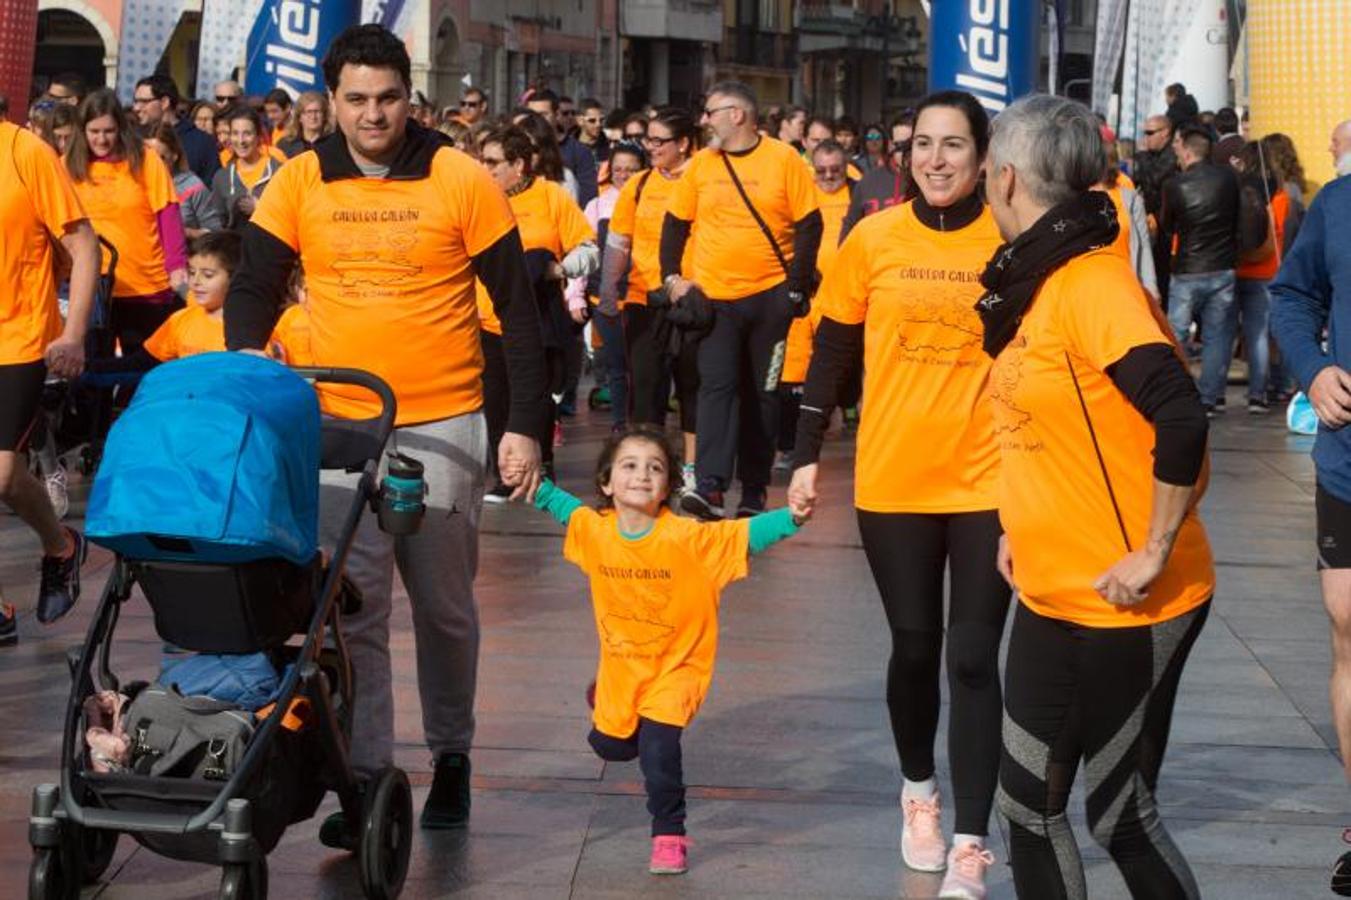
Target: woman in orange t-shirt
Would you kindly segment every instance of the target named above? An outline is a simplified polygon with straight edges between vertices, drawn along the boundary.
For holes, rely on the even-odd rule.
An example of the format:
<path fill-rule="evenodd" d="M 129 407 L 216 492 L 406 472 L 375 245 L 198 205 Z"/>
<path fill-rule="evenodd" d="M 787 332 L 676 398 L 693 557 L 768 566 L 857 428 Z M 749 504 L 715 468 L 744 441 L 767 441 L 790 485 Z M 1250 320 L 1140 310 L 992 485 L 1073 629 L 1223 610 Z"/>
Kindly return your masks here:
<path fill-rule="evenodd" d="M 91 93 L 79 107 L 75 132 L 65 158 L 76 192 L 96 232 L 116 248 L 118 259 L 109 313 L 108 345 L 98 349 L 101 355 L 112 355 L 111 339 L 115 337 L 125 355 L 132 353 L 183 303 L 175 291 L 186 288 L 187 251 L 179 205 L 171 174 L 157 154 L 147 152 L 113 92 L 107 88 Z"/>
<path fill-rule="evenodd" d="M 1192 898 L 1199 896 L 1195 879 L 1160 820 L 1154 796 L 1182 670 L 1210 607 L 1215 572 L 1205 532 L 1196 511 L 1206 456 L 1207 419 L 1195 385 L 1129 263 L 1111 248 L 1119 230 L 1112 201 L 1094 188 L 1104 160 L 1096 119 L 1084 105 L 1062 98 L 1034 94 L 1001 111 L 992 132 L 986 182 L 991 209 L 1006 240 L 981 278 L 986 290 L 980 301 L 984 351 L 994 358 L 989 394 L 999 446 L 1000 571 L 1019 594 L 1006 658 L 1004 748 L 1000 771 L 1000 809 L 1010 821 L 1009 845 L 1016 889 L 1021 897 L 1086 897 L 1085 880 L 1065 811 L 1074 778 L 1082 763 L 1089 830 L 1115 861 L 1133 897 Z"/>
<path fill-rule="evenodd" d="M 607 236 L 600 288 L 599 315 L 622 316 L 630 390 L 632 422 L 665 425 L 670 388 L 673 383 L 679 404 L 680 429 L 684 435 L 682 489 L 694 490 L 695 433 L 698 390 L 697 336 L 691 333 L 674 334 L 663 306 L 649 305 L 649 294 L 662 290 L 659 247 L 663 220 L 674 185 L 687 168 L 690 157 L 699 147 L 699 131 L 688 111 L 670 106 L 659 108 L 647 125 L 647 135 L 642 139 L 651 159 L 651 168 L 631 179 L 616 201 Z M 691 240 L 686 253 L 687 264 L 694 245 Z"/>
<path fill-rule="evenodd" d="M 264 123 L 261 115 L 249 106 L 239 104 L 223 114 L 229 125 L 230 143 L 232 158 L 215 174 L 211 187 L 214 202 L 225 221 L 227 230 L 239 230 L 251 217 L 263 192 L 277 171 L 286 160 L 285 154 L 276 147 L 263 143 Z"/>
<path fill-rule="evenodd" d="M 890 627 L 892 647 L 887 676 L 887 702 L 904 780 L 902 854 L 907 866 L 920 871 L 949 870 L 943 893 L 984 896 L 983 873 L 993 858 L 983 849 L 997 781 L 1001 706 L 997 656 L 1011 594 L 993 564 L 1000 533 L 995 496 L 998 457 L 993 422 L 984 399 L 990 362 L 981 352 L 976 304 L 979 274 L 999 241 L 998 231 L 977 190 L 989 127 L 987 114 L 971 94 L 953 91 L 931 95 L 920 106 L 911 149 L 912 176 L 921 193 L 914 201 L 870 215 L 851 230 L 819 288 L 815 302 L 821 314 L 800 412 L 790 499 L 815 502 L 818 458 L 826 425 L 862 362 L 864 395 L 855 465 L 855 502 L 862 541 Z M 950 854 L 942 832 L 934 755 L 940 705 L 939 677 L 945 627 L 951 706 L 948 746 L 956 809 L 956 831 Z M 951 601 L 944 621 L 944 575 L 949 568 Z"/>

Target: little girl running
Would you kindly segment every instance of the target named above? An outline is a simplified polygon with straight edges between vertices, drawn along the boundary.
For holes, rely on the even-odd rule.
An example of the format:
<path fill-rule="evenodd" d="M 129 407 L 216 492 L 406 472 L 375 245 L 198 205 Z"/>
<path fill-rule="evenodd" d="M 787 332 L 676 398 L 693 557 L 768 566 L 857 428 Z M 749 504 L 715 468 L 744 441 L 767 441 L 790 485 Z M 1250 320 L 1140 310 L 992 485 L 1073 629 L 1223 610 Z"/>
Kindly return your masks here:
<path fill-rule="evenodd" d="M 674 515 L 668 506 L 673 490 L 671 475 L 680 471 L 678 457 L 663 431 L 639 424 L 609 438 L 601 454 L 595 476 L 601 508 L 595 511 L 546 479 L 537 493 L 535 504 L 567 527 L 563 555 L 589 576 L 600 647 L 590 745 L 606 761 L 639 760 L 645 781 L 653 838 L 649 871 L 655 875 L 686 872 L 685 800 L 680 739 L 708 692 L 714 667 L 720 591 L 728 584 L 747 575 L 747 557 L 795 533 L 810 512 L 783 507 L 745 519 L 705 523 Z"/>

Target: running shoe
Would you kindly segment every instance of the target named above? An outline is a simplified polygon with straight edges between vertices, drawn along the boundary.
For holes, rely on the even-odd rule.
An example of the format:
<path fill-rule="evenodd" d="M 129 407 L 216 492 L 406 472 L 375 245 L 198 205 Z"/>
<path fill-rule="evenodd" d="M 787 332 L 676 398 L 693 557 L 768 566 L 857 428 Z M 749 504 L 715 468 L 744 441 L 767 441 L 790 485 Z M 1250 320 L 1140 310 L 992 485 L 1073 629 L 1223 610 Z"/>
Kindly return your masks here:
<path fill-rule="evenodd" d="M 1269 405 L 1264 397 L 1251 397 L 1248 401 L 1247 410 L 1250 415 L 1265 415 L 1271 410 Z"/>
<path fill-rule="evenodd" d="M 689 841 L 687 837 L 682 835 L 659 835 L 653 837 L 649 869 L 650 874 L 668 875 L 685 873 L 688 867 L 687 862 Z"/>
<path fill-rule="evenodd" d="M 685 513 L 703 521 L 715 521 L 724 518 L 725 513 L 723 492 L 719 491 L 704 493 L 697 490 L 686 492 L 680 499 L 680 510 Z"/>
<path fill-rule="evenodd" d="M 941 886 L 938 896 L 944 900 L 986 900 L 985 870 L 996 861 L 991 852 L 974 843 L 965 843 L 952 849 L 947 858 L 947 871 Z"/>
<path fill-rule="evenodd" d="M 484 503 L 497 504 L 503 504 L 507 502 L 514 491 L 512 487 L 499 482 L 496 486 L 485 492 L 484 499 Z"/>
<path fill-rule="evenodd" d="M 44 479 L 46 491 L 58 521 L 64 519 L 69 511 L 69 501 L 67 477 L 64 467 L 58 465 L 55 471 Z"/>
<path fill-rule="evenodd" d="M 695 467 L 692 463 L 687 463 L 682 466 L 682 477 L 683 483 L 681 489 L 681 493 L 687 493 L 694 492 L 697 488 L 697 478 L 695 472 Z"/>
<path fill-rule="evenodd" d="M 736 512 L 736 518 L 749 518 L 764 512 L 767 504 L 767 489 L 763 487 L 754 487 L 743 485 L 742 490 L 742 496 Z"/>
<path fill-rule="evenodd" d="M 1333 866 L 1331 877 L 1330 889 L 1335 895 L 1351 897 L 1351 850 L 1341 856 Z M 1343 831 L 1342 837 L 1344 842 L 1351 843 L 1351 827 Z"/>
<path fill-rule="evenodd" d="M 793 466 L 793 460 L 791 452 L 779 452 L 773 465 L 773 470 L 777 472 L 788 472 L 792 470 Z"/>
<path fill-rule="evenodd" d="M 932 872 L 942 871 L 946 864 L 947 849 L 941 827 L 941 798 L 936 792 L 929 800 L 903 799 L 903 826 L 901 844 L 902 858 L 907 867 L 917 871 Z"/>
<path fill-rule="evenodd" d="M 87 546 L 82 535 L 72 528 L 65 527 L 72 544 L 72 552 L 66 557 L 43 557 L 41 565 L 41 577 L 37 610 L 37 619 L 44 624 L 50 624 L 58 620 L 72 609 L 80 597 L 80 568 L 87 554 Z"/>
<path fill-rule="evenodd" d="M 15 607 L 11 604 L 0 601 L 0 646 L 14 645 L 18 641 L 17 628 L 17 615 Z"/>
<path fill-rule="evenodd" d="M 471 769 L 469 755 L 462 753 L 444 753 L 436 761 L 433 783 L 421 815 L 421 826 L 426 829 L 437 830 L 461 829 L 467 827 L 471 805 L 470 779 Z"/>

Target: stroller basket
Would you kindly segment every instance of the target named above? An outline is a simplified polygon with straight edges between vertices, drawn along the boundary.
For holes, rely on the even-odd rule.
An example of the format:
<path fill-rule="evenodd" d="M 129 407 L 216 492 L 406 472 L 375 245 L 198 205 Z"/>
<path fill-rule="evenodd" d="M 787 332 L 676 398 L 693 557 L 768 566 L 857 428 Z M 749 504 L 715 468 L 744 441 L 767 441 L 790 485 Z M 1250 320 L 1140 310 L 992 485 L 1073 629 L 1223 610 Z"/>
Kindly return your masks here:
<path fill-rule="evenodd" d="M 151 607 L 158 636 L 186 649 L 208 653 L 250 653 L 276 646 L 307 627 L 321 586 L 322 568 L 320 555 L 316 554 L 308 566 L 299 566 L 279 558 L 229 565 L 195 563 L 130 561 L 129 566 Z"/>

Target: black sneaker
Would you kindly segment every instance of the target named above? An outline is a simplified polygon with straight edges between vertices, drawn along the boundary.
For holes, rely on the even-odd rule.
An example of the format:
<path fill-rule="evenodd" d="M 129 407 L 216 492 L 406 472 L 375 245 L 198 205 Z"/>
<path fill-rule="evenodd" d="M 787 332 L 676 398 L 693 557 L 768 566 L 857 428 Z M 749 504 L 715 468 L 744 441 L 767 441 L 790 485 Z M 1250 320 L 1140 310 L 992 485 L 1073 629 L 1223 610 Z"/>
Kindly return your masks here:
<path fill-rule="evenodd" d="M 41 565 L 41 578 L 36 618 L 43 624 L 50 624 L 58 620 L 72 609 L 78 600 L 80 593 L 80 568 L 87 554 L 87 546 L 82 535 L 74 529 L 66 528 L 74 545 L 73 551 L 69 557 L 43 557 Z"/>
<path fill-rule="evenodd" d="M 470 779 L 471 767 L 468 755 L 460 753 L 445 753 L 436 761 L 433 783 L 421 815 L 421 827 L 433 830 L 461 829 L 467 827 L 471 805 Z"/>
<path fill-rule="evenodd" d="M 13 605 L 6 603 L 0 602 L 0 646 L 12 645 L 17 643 L 17 614 Z"/>
<path fill-rule="evenodd" d="M 1248 399 L 1247 410 L 1250 415 L 1265 415 L 1271 410 L 1269 405 L 1264 397 L 1253 397 Z"/>
<path fill-rule="evenodd" d="M 687 492 L 681 496 L 679 505 L 682 512 L 704 521 L 716 521 L 721 519 L 725 516 L 723 492 L 719 491 L 705 493 L 697 490 Z"/>
<path fill-rule="evenodd" d="M 485 492 L 484 499 L 484 503 L 495 504 L 505 504 L 510 498 L 515 489 L 503 483 L 498 483 L 495 487 Z"/>
<path fill-rule="evenodd" d="M 736 518 L 749 518 L 764 512 L 766 508 L 767 498 L 767 490 L 763 488 L 748 487 L 743 485 L 742 496 L 736 512 Z"/>
<path fill-rule="evenodd" d="M 1351 850 L 1341 856 L 1334 865 L 1332 870 L 1330 888 L 1333 893 L 1342 896 L 1351 897 Z"/>
<path fill-rule="evenodd" d="M 349 852 L 355 852 L 357 843 L 356 837 L 347 827 L 344 813 L 340 810 L 325 818 L 321 825 L 319 832 L 319 840 L 324 846 Z"/>

